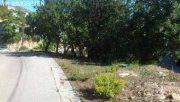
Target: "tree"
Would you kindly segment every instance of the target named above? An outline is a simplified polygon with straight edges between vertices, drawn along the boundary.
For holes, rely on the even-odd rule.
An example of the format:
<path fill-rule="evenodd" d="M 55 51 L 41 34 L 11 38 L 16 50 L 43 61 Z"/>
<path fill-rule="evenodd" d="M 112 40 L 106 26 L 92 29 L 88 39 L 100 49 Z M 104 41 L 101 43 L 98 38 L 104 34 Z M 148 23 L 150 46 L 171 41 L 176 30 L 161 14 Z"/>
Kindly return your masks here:
<path fill-rule="evenodd" d="M 88 51 L 88 57 L 91 59 L 103 60 L 107 60 L 112 58 L 116 56 L 117 53 L 116 53 L 114 49 L 116 49 L 118 43 L 116 39 L 118 35 L 117 36 L 118 33 L 115 34 L 116 30 L 120 28 L 121 29 L 122 29 L 124 25 L 123 26 L 116 29 L 113 28 L 117 26 L 115 25 L 122 25 L 123 23 L 126 24 L 123 21 L 127 22 L 126 21 L 126 15 L 128 12 L 126 14 L 126 10 L 129 8 L 126 8 L 126 3 L 125 1 L 109 0 L 87 0 L 89 1 L 84 0 L 83 3 L 85 4 L 86 8 L 84 11 L 82 11 L 84 17 L 86 22 L 87 22 L 88 32 L 88 37 L 87 46 L 86 44 Z"/>
<path fill-rule="evenodd" d="M 64 31 L 64 22 L 67 16 L 63 13 L 65 12 L 64 8 L 65 2 L 63 0 L 55 1 L 48 0 L 48 3 L 46 0 L 46 4 L 43 6 L 41 6 L 38 8 L 36 16 L 32 17 L 29 17 L 29 24 L 31 25 L 32 31 L 33 29 L 35 33 L 40 35 L 44 38 L 43 39 L 47 40 L 46 47 L 45 46 L 45 51 L 47 51 L 49 46 L 52 42 L 55 42 L 56 44 L 56 53 L 58 53 L 59 45 L 61 39 L 61 35 Z M 31 19 L 33 20 L 30 20 Z"/>
<path fill-rule="evenodd" d="M 0 6 L 0 11 L 1 9 L 0 15 L 0 19 L 2 19 L 3 20 L 2 27 L 3 34 L 1 34 L 1 38 L 2 42 L 10 43 L 18 41 L 22 37 L 22 33 L 20 31 L 19 33 L 19 28 L 20 28 L 25 25 L 25 15 L 22 11 L 18 11 L 8 10 L 9 9 L 5 6 Z M 13 16 L 13 13 L 17 15 L 15 16 Z"/>
<path fill-rule="evenodd" d="M 131 43 L 135 49 L 133 49 L 134 51 L 132 52 L 133 54 L 140 62 L 145 63 L 153 59 L 154 59 L 159 52 L 164 46 L 164 33 L 160 31 L 161 27 L 161 24 L 165 22 L 169 16 L 172 10 L 172 4 L 171 0 L 165 0 L 167 1 L 159 0 L 161 1 L 153 0 L 136 0 L 135 4 L 134 5 L 134 9 L 132 19 L 129 28 L 132 32 L 131 31 L 132 36 Z"/>

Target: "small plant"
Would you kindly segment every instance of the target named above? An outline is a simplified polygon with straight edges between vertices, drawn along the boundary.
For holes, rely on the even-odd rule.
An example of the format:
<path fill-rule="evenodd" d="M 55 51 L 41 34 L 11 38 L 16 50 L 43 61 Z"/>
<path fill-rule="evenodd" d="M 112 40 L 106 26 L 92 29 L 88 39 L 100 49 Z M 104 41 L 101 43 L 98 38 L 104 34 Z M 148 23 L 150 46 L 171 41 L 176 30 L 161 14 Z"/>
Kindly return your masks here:
<path fill-rule="evenodd" d="M 80 71 L 81 70 L 76 69 L 74 70 L 70 73 L 70 78 L 69 79 L 73 81 L 79 80 L 81 78 Z"/>
<path fill-rule="evenodd" d="M 117 72 L 117 71 L 119 67 L 120 66 L 116 63 L 113 63 L 111 67 L 111 72 L 113 73 Z"/>
<path fill-rule="evenodd" d="M 94 84 L 95 94 L 96 95 L 97 95 L 103 98 L 107 99 L 112 98 L 117 94 L 122 91 L 122 90 L 125 86 L 125 80 L 116 78 L 114 74 L 104 74 L 100 75 L 96 75 Z"/>
<path fill-rule="evenodd" d="M 175 74 L 171 73 L 168 75 L 168 79 L 171 81 L 177 81 L 178 79 L 178 78 Z"/>
<path fill-rule="evenodd" d="M 89 79 L 91 76 L 90 74 L 84 74 L 86 73 L 82 74 L 81 75 L 80 81 L 81 79 L 81 81 L 85 81 Z"/>
<path fill-rule="evenodd" d="M 146 69 L 143 69 L 140 73 L 143 78 L 150 78 L 154 77 L 154 74 L 152 72 L 145 68 Z"/>
<path fill-rule="evenodd" d="M 84 74 L 81 73 L 79 69 L 75 69 L 72 73 L 71 71 L 70 78 L 69 79 L 73 81 L 84 81 L 88 80 L 91 76 L 91 75 L 83 73 Z"/>

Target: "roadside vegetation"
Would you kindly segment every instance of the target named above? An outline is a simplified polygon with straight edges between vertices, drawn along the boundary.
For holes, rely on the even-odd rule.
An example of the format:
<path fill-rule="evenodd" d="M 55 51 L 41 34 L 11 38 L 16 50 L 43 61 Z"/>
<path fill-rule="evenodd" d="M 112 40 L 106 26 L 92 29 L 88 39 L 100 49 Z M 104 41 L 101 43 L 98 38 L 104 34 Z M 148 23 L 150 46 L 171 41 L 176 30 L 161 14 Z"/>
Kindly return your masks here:
<path fill-rule="evenodd" d="M 73 87 L 76 93 L 81 99 L 84 102 L 105 102 L 103 101 L 112 102 L 125 102 L 138 101 L 142 102 L 155 101 L 171 101 L 175 99 L 172 98 L 172 93 L 178 93 L 180 90 L 180 75 L 177 73 L 172 72 L 172 71 L 160 66 L 154 64 L 142 65 L 135 63 L 132 64 L 118 63 L 117 62 L 109 65 L 104 65 L 87 61 L 80 59 L 75 59 L 68 57 L 61 57 L 63 56 L 56 57 L 59 55 L 54 55 L 55 59 L 57 63 L 61 66 L 67 76 Z M 160 92 L 163 91 L 163 93 Z"/>

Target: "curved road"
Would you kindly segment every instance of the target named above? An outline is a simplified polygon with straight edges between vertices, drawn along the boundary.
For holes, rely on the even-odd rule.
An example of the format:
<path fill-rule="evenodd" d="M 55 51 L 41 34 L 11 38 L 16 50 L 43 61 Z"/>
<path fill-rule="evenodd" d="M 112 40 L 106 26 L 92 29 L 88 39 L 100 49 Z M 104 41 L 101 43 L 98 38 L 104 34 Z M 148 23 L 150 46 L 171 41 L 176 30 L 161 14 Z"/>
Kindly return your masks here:
<path fill-rule="evenodd" d="M 49 62 L 49 57 L 39 53 L 24 53 L 20 52 L 22 53 L 0 53 L 0 102 L 66 102 L 62 99 L 65 97 L 62 97 L 58 88 L 57 83 L 55 80 L 51 66 Z"/>

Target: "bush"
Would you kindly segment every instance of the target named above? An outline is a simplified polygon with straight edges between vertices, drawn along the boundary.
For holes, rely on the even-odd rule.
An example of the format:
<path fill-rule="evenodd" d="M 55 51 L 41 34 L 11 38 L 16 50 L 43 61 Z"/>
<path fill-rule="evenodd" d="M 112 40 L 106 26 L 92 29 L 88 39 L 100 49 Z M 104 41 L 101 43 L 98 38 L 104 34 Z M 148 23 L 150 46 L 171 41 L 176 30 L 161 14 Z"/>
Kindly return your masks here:
<path fill-rule="evenodd" d="M 25 51 L 30 50 L 25 46 L 23 46 L 19 48 L 18 51 Z"/>
<path fill-rule="evenodd" d="M 114 74 L 104 74 L 100 75 L 96 75 L 94 84 L 95 94 L 96 95 L 97 95 L 103 98 L 107 99 L 112 98 L 117 94 L 122 91 L 122 90 L 125 86 L 125 80 L 116 78 Z"/>
<path fill-rule="evenodd" d="M 39 51 L 45 50 L 46 45 L 46 41 L 42 40 L 44 41 L 42 41 L 38 44 L 39 45 L 35 47 L 32 49 Z M 51 52 L 55 51 L 55 43 L 51 43 L 48 48 L 48 51 L 53 51 Z"/>

